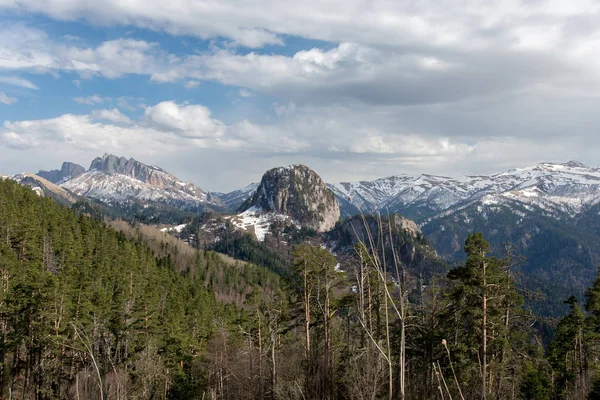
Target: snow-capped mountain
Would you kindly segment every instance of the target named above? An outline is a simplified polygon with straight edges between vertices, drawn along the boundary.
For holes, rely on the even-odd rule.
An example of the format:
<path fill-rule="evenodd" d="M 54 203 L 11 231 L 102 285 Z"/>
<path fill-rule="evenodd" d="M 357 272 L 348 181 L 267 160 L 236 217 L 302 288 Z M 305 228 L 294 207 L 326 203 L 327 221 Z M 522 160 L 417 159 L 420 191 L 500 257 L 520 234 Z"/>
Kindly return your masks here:
<path fill-rule="evenodd" d="M 220 208 L 224 206 L 218 199 L 191 183 L 183 182 L 173 175 L 156 166 L 150 166 L 130 158 L 118 157 L 110 154 L 106 154 L 93 160 L 89 170 L 64 182 L 60 186 L 80 196 L 97 200 L 107 204 L 135 201 L 142 203 L 159 203 L 189 211 L 200 210 L 213 207 Z"/>
<path fill-rule="evenodd" d="M 252 183 L 247 186 L 241 189 L 235 190 L 231 192 L 227 193 L 223 193 L 213 192 L 212 194 L 217 197 L 226 205 L 229 210 L 235 211 L 250 197 L 255 193 L 260 183 Z"/>
<path fill-rule="evenodd" d="M 542 209 L 552 214 L 566 213 L 574 216 L 586 207 L 600 202 L 600 168 L 591 168 L 575 161 L 562 164 L 552 163 L 542 163 L 532 167 L 514 169 L 493 175 L 479 175 L 456 178 L 428 175 L 401 175 L 370 181 L 336 183 L 329 185 L 347 214 L 359 209 L 365 212 L 379 211 L 401 212 L 423 224 L 436 215 L 465 207 L 476 202 L 489 204 L 496 203 L 517 202 Z"/>

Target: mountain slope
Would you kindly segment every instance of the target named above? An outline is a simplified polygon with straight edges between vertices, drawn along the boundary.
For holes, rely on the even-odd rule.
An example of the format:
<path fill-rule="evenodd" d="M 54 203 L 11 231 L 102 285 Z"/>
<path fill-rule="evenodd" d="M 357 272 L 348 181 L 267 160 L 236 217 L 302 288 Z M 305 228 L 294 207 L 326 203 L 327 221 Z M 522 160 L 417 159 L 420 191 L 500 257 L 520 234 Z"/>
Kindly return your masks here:
<path fill-rule="evenodd" d="M 106 154 L 93 160 L 88 171 L 76 177 L 61 184 L 61 186 L 81 196 L 109 204 L 134 201 L 142 203 L 159 203 L 174 207 L 182 210 L 195 212 L 215 208 L 220 209 L 224 207 L 220 201 L 196 186 L 190 183 L 183 182 L 173 175 L 156 166 L 149 166 L 132 159 Z"/>
<path fill-rule="evenodd" d="M 415 222 L 403 217 L 397 214 L 379 219 L 373 216 L 355 216 L 347 219 L 328 232 L 323 235 L 326 244 L 338 257 L 343 266 L 345 257 L 353 257 L 356 253 L 355 246 L 360 240 L 369 248 L 385 245 L 385 257 L 380 257 L 381 261 L 386 260 L 391 273 L 395 275 L 394 256 L 398 257 L 401 269 L 408 274 L 408 278 L 414 281 L 428 282 L 433 276 L 447 271 L 447 266 L 439 257 L 436 251 L 427 240 Z M 394 244 L 395 254 L 391 252 L 390 242 Z M 379 249 L 380 256 L 384 254 Z"/>
<path fill-rule="evenodd" d="M 80 200 L 74 194 L 67 190 L 37 175 L 27 173 L 23 173 L 13 176 L 11 179 L 22 185 L 30 187 L 33 190 L 40 196 L 53 198 L 58 203 L 65 206 L 69 206 Z"/>
<path fill-rule="evenodd" d="M 570 217 L 565 213 L 558 219 L 555 214 L 550 215 L 542 209 L 516 201 L 506 200 L 501 202 L 487 203 L 475 203 L 452 213 L 434 219 L 422 227 L 424 233 L 442 257 L 448 260 L 462 261 L 464 257 L 463 247 L 465 239 L 470 232 L 482 232 L 491 245 L 496 254 L 503 255 L 503 248 L 507 245 L 511 246 L 514 253 L 523 258 L 512 266 L 520 286 L 530 292 L 536 292 L 543 297 L 534 296 L 529 299 L 529 303 L 539 315 L 560 315 L 564 309 L 563 301 L 572 294 L 582 299 L 586 289 L 596 276 L 600 262 L 600 230 L 599 204 L 575 217 Z"/>

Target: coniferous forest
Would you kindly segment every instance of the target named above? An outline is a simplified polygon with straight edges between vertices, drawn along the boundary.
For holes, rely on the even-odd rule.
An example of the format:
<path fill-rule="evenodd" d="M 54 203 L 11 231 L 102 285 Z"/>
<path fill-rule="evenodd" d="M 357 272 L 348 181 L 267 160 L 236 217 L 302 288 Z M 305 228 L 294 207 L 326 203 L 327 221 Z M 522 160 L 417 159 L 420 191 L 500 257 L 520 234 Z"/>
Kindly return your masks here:
<path fill-rule="evenodd" d="M 406 272 L 393 240 L 380 233 L 380 239 L 357 243 L 352 260 L 340 272 L 337 260 L 327 249 L 303 242 L 294 247 L 289 265 L 267 263 L 263 266 L 196 249 L 144 227 L 121 222 L 109 224 L 78 209 L 65 208 L 11 181 L 0 181 L 0 371 L 1 397 L 9 399 L 463 399 L 600 399 L 600 278 L 588 291 L 581 304 L 576 297 L 565 299 L 565 316 L 548 330 L 529 309 L 523 292 L 516 286 L 514 268 L 517 261 L 509 247 L 497 252 L 479 232 L 470 234 L 463 245 L 467 261 L 426 281 L 412 279 Z M 234 245 L 242 240 L 234 237 L 223 246 Z"/>

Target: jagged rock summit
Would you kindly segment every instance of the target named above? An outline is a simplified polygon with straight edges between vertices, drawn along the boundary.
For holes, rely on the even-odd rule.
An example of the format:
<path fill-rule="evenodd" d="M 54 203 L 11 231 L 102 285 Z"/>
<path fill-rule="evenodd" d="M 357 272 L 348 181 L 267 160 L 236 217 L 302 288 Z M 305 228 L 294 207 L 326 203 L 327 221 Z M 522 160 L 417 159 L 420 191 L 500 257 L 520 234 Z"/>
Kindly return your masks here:
<path fill-rule="evenodd" d="M 111 154 L 106 153 L 102 157 L 98 157 L 93 160 L 90 166 L 90 171 L 95 170 L 104 172 L 108 174 L 119 174 L 128 176 L 135 179 L 149 184 L 156 187 L 164 187 L 171 186 L 175 177 L 157 166 L 149 166 L 138 161 L 132 158 L 119 157 Z"/>
<path fill-rule="evenodd" d="M 52 170 L 50 171 L 40 170 L 36 175 L 50 182 L 55 184 L 59 184 L 76 177 L 86 172 L 85 168 L 75 163 L 69 162 L 63 162 L 62 166 L 60 170 Z"/>
<path fill-rule="evenodd" d="M 251 209 L 266 213 L 274 213 L 288 216 L 302 225 L 320 231 L 326 231 L 334 227 L 340 216 L 340 211 L 334 194 L 326 185 L 317 173 L 303 165 L 293 165 L 286 167 L 273 168 L 264 174 L 255 193 L 244 202 L 238 211 L 243 212 Z"/>
<path fill-rule="evenodd" d="M 177 177 L 156 166 L 146 165 L 132 158 L 119 157 L 111 154 L 106 154 L 93 160 L 88 171 L 61 184 L 65 188 L 80 196 L 95 199 L 108 204 L 135 201 L 145 204 L 150 203 L 160 203 L 185 210 L 203 210 L 208 206 L 222 207 L 220 201 L 193 184 L 180 181 Z"/>

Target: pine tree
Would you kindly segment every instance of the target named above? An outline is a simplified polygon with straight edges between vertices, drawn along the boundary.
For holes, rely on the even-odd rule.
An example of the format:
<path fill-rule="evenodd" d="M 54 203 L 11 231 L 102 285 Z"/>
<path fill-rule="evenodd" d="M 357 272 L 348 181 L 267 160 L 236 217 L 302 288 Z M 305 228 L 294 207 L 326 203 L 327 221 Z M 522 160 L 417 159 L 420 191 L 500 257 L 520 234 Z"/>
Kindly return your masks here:
<path fill-rule="evenodd" d="M 473 397 L 478 389 L 480 398 L 484 399 L 495 396 L 494 389 L 498 386 L 496 382 L 503 376 L 502 370 L 510 358 L 511 348 L 509 336 L 511 332 L 511 316 L 517 312 L 522 301 L 517 292 L 508 266 L 511 262 L 490 255 L 490 246 L 481 233 L 475 233 L 468 236 L 464 247 L 467 258 L 466 263 L 450 271 L 448 277 L 452 283 L 449 295 L 450 304 L 448 321 L 452 321 L 447 338 L 458 366 L 460 384 L 465 385 Z M 477 376 L 480 384 L 476 385 Z"/>

